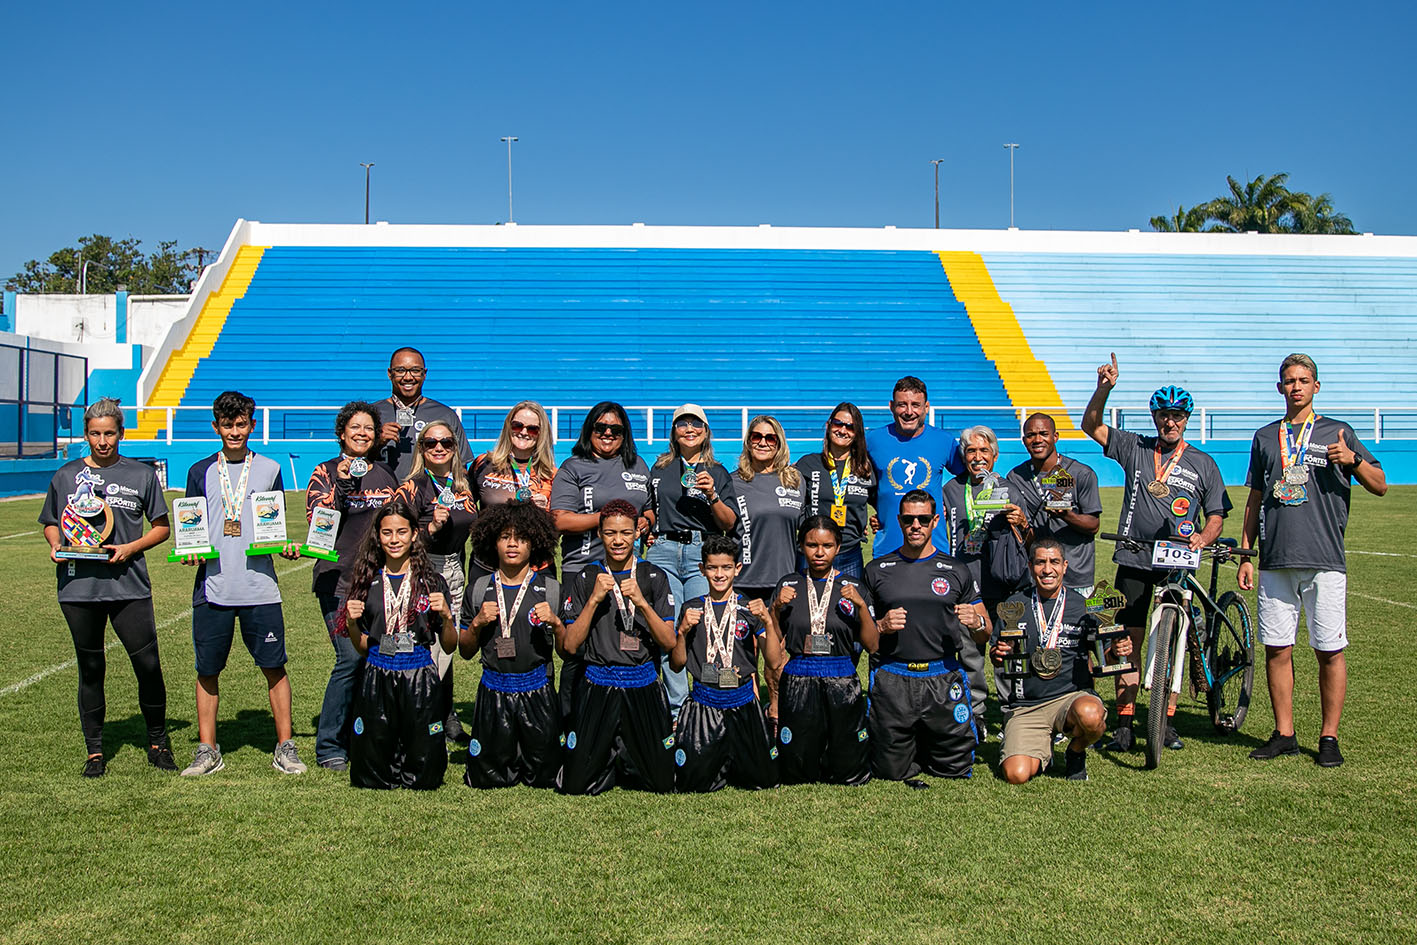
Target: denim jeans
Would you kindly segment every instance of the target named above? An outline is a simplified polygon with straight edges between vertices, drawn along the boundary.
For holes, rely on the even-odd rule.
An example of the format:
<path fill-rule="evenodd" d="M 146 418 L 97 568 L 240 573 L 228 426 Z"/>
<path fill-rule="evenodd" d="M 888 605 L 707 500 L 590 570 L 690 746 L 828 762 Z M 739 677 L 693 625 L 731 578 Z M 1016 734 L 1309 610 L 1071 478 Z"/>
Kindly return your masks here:
<path fill-rule="evenodd" d="M 666 572 L 674 602 L 676 616 L 687 600 L 709 593 L 709 583 L 700 570 L 702 541 L 700 537 L 688 543 L 673 542 L 660 536 L 649 549 L 645 560 Z M 667 654 L 661 659 L 663 685 L 672 710 L 676 714 L 688 696 L 688 676 L 685 670 L 675 672 L 670 669 Z"/>
<path fill-rule="evenodd" d="M 335 653 L 335 661 L 326 689 L 317 727 L 316 763 L 348 758 L 349 733 L 347 724 L 361 658 L 347 636 L 334 634 L 335 621 L 343 599 L 334 595 L 318 594 L 318 602 L 327 626 Z"/>

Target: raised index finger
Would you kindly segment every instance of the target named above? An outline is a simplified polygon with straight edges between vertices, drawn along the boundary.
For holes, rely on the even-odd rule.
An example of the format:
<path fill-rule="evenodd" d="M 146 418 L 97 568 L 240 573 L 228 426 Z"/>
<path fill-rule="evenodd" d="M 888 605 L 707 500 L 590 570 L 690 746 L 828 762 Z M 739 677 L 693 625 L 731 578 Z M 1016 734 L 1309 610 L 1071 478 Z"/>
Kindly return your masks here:
<path fill-rule="evenodd" d="M 1118 368 L 1115 352 L 1110 353 L 1111 365 L 1114 370 Z"/>

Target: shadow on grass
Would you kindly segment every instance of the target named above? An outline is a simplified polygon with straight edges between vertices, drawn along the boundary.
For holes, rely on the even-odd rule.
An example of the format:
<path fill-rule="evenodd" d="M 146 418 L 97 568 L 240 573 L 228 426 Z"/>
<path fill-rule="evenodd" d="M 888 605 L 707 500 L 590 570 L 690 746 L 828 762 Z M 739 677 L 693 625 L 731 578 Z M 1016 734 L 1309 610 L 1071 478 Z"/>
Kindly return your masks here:
<path fill-rule="evenodd" d="M 135 713 L 121 720 L 107 720 L 104 726 L 104 754 L 107 759 L 112 760 L 130 748 L 136 749 L 145 758 L 149 742 L 146 723 L 141 713 Z M 167 730 L 170 741 L 175 742 L 174 734 L 191 727 L 192 723 L 186 720 L 167 719 Z"/>

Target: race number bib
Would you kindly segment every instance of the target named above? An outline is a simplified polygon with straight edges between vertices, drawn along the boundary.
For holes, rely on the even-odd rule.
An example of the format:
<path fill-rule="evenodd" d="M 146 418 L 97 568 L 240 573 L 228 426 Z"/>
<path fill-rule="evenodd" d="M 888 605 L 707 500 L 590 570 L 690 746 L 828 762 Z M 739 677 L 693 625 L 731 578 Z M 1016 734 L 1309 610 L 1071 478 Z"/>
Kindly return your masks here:
<path fill-rule="evenodd" d="M 1152 557 L 1152 566 L 1158 569 L 1178 569 L 1195 570 L 1200 566 L 1201 556 L 1199 551 L 1191 549 L 1187 544 L 1168 541 L 1156 541 L 1154 546 Z"/>

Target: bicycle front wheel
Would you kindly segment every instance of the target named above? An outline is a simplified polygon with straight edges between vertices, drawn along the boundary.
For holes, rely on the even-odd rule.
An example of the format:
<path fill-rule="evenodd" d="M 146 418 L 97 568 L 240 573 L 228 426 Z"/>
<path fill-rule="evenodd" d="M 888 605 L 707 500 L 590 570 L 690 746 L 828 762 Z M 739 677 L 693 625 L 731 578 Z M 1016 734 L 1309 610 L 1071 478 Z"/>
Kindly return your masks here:
<path fill-rule="evenodd" d="M 1212 723 L 1219 733 L 1233 733 L 1240 729 L 1246 717 L 1251 698 L 1254 676 L 1254 638 L 1250 613 L 1245 600 L 1234 591 L 1229 591 L 1219 597 L 1216 613 L 1204 647 L 1205 671 L 1210 686 L 1207 701 Z"/>
<path fill-rule="evenodd" d="M 1169 704 L 1172 667 L 1172 655 L 1176 650 L 1178 623 L 1178 610 L 1173 606 L 1163 606 L 1157 618 L 1156 629 L 1151 639 L 1152 649 L 1147 655 L 1151 685 L 1148 708 L 1147 737 L 1145 749 L 1146 767 L 1150 769 L 1158 768 L 1164 750 L 1163 746 L 1168 719 L 1167 711 Z"/>

